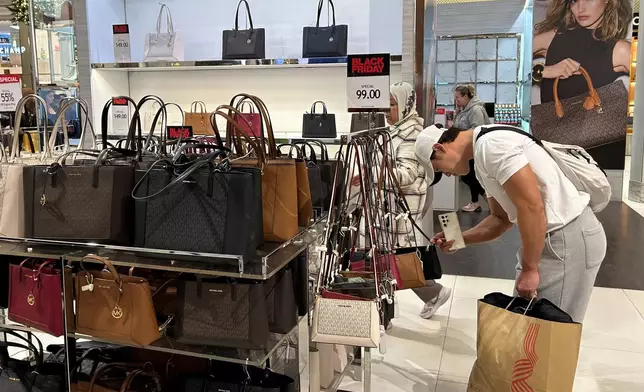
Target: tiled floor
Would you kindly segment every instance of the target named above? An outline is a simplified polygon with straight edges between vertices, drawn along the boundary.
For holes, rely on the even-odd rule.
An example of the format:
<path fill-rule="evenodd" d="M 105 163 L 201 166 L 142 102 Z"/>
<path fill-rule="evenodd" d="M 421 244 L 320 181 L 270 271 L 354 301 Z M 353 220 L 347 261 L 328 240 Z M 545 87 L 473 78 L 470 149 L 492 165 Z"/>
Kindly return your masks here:
<path fill-rule="evenodd" d="M 464 392 L 471 368 L 476 356 L 476 317 L 477 299 L 488 293 L 496 291 L 511 293 L 514 282 L 510 280 L 446 276 L 440 282 L 454 289 L 452 299 L 430 320 L 423 320 L 417 314 L 423 303 L 409 290 L 399 292 L 400 318 L 394 319 L 393 326 L 386 336 L 387 353 L 383 356 L 375 350 L 373 363 L 372 390 L 379 392 Z M 604 288 L 595 288 L 585 320 L 574 392 L 627 392 L 644 391 L 644 291 L 638 291 Z M 352 391 L 362 391 L 362 384 L 346 377 L 341 389 Z"/>

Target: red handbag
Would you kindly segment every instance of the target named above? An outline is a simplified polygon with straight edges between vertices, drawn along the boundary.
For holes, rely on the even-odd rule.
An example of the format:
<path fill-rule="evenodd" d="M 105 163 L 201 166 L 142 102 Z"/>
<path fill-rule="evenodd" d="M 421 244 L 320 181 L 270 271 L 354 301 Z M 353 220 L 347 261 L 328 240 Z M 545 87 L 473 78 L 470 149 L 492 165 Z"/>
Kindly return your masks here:
<path fill-rule="evenodd" d="M 260 137 L 263 132 L 261 121 L 261 117 L 259 113 L 255 113 L 252 105 L 247 101 L 242 101 L 239 107 L 241 113 L 243 109 L 244 104 L 249 104 L 250 108 L 250 112 L 245 113 L 235 114 L 233 117 L 239 124 L 242 131 L 246 133 L 247 135 L 255 137 Z M 246 121 L 240 121 L 239 117 L 241 117 Z"/>
<path fill-rule="evenodd" d="M 31 269 L 24 265 L 30 260 L 26 259 L 18 266 L 10 264 L 8 316 L 9 320 L 37 329 L 57 337 L 63 335 L 63 311 L 61 294 L 62 290 L 61 270 L 52 268 L 55 260 L 47 260 Z"/>

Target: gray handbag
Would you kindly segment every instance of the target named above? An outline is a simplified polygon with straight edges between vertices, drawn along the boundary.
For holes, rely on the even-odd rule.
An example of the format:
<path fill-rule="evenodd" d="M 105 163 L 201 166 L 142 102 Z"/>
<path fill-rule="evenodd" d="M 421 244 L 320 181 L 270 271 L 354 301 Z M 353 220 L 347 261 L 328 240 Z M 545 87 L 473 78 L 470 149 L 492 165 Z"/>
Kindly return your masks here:
<path fill-rule="evenodd" d="M 319 0 L 316 23 L 316 27 L 303 27 L 303 46 L 302 55 L 304 58 L 325 57 L 342 57 L 347 56 L 348 25 L 336 25 L 334 4 L 332 0 L 328 0 L 328 4 L 332 7 L 332 26 L 320 27 L 320 18 L 324 0 Z"/>
<path fill-rule="evenodd" d="M 240 0 L 238 4 L 235 16 L 235 24 L 233 30 L 223 30 L 222 59 L 263 59 L 265 56 L 265 32 L 264 28 L 259 28 L 255 29 L 253 23 L 250 8 L 247 0 Z M 239 30 L 239 9 L 242 3 L 245 4 L 250 29 L 246 30 Z"/>
<path fill-rule="evenodd" d="M 317 101 L 312 104 L 311 113 L 305 113 L 303 116 L 302 138 L 336 138 L 337 134 L 335 116 L 334 114 L 328 114 L 325 103 L 321 101 Z M 318 103 L 322 104 L 323 109 L 323 113 L 315 113 L 315 107 Z"/>
<path fill-rule="evenodd" d="M 587 149 L 607 144 L 625 139 L 626 135 L 628 103 L 628 93 L 622 81 L 618 80 L 608 85 L 595 89 L 589 75 L 585 69 L 580 68 L 581 75 L 585 78 L 589 89 L 589 93 L 561 100 L 559 99 L 557 90 L 560 80 L 555 79 L 553 89 L 554 101 L 532 106 L 531 133 L 538 139 L 561 144 L 578 146 Z"/>

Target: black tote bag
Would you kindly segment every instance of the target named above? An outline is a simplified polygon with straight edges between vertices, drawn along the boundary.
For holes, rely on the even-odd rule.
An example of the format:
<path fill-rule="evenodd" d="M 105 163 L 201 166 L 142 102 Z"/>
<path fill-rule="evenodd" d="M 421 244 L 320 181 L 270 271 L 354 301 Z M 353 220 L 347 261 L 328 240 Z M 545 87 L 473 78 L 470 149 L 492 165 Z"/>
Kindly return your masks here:
<path fill-rule="evenodd" d="M 377 128 L 381 128 L 385 126 L 385 117 L 383 113 L 371 113 L 361 112 L 352 114 L 350 130 L 350 133 L 362 131 Z"/>
<path fill-rule="evenodd" d="M 250 281 L 229 282 L 221 283 L 217 281 L 203 281 L 198 277 L 196 281 L 181 281 L 178 287 L 178 294 L 179 302 L 176 323 L 175 338 L 182 343 L 238 348 L 255 349 L 265 349 L 269 336 L 269 323 L 266 302 L 266 294 L 263 284 Z"/>
<path fill-rule="evenodd" d="M 236 171 L 223 171 L 211 163 L 215 156 L 223 152 L 206 154 L 192 163 L 187 169 L 177 175 L 177 167 L 167 160 L 156 161 L 148 170 L 137 170 L 137 183 L 131 195 L 135 200 L 135 246 L 140 247 L 196 252 L 241 255 L 247 260 L 254 255 L 256 245 L 251 238 L 254 227 L 252 213 L 255 209 L 256 187 L 251 173 Z"/>
<path fill-rule="evenodd" d="M 294 143 L 301 146 L 302 153 L 307 163 L 307 170 L 312 204 L 315 210 L 316 208 L 320 213 L 325 211 L 324 202 L 327 196 L 329 190 L 322 180 L 322 170 L 323 168 L 318 162 L 317 156 L 311 144 L 307 142 Z M 307 152 L 307 146 L 308 148 L 308 155 Z"/>
<path fill-rule="evenodd" d="M 233 59 L 263 59 L 265 56 L 265 28 L 254 28 L 250 8 L 246 0 L 241 0 L 238 4 L 235 16 L 235 24 L 233 30 L 223 30 L 222 57 L 224 60 Z M 246 30 L 239 30 L 239 8 L 243 2 L 246 8 L 250 29 Z"/>
<path fill-rule="evenodd" d="M 302 57 L 306 58 L 325 57 L 342 57 L 347 56 L 348 25 L 336 25 L 334 4 L 332 0 L 328 0 L 332 10 L 332 26 L 322 27 L 319 26 L 324 0 L 320 0 L 318 6 L 316 23 L 316 27 L 303 27 L 303 44 Z"/>
<path fill-rule="evenodd" d="M 294 284 L 291 271 L 285 268 L 279 271 L 264 284 L 264 287 L 267 300 L 267 312 L 269 323 L 269 328 L 271 332 L 284 334 L 289 332 L 294 328 L 297 323 L 297 316 L 298 312 L 294 290 Z"/>
<path fill-rule="evenodd" d="M 98 158 L 94 165 L 66 165 L 55 163 L 51 165 L 25 166 L 23 170 L 25 198 L 25 236 L 31 238 L 74 241 L 88 241 L 102 243 L 125 245 L 131 245 L 132 209 L 131 193 L 134 179 L 134 168 L 131 164 L 115 165 L 105 165 L 102 158 Z"/>
<path fill-rule="evenodd" d="M 325 103 L 321 101 L 317 101 L 312 104 L 311 113 L 305 113 L 303 116 L 302 137 L 307 138 L 319 138 L 332 139 L 337 137 L 335 114 L 328 114 Z M 315 107 L 319 102 L 323 108 L 323 113 L 320 114 L 315 112 Z"/>

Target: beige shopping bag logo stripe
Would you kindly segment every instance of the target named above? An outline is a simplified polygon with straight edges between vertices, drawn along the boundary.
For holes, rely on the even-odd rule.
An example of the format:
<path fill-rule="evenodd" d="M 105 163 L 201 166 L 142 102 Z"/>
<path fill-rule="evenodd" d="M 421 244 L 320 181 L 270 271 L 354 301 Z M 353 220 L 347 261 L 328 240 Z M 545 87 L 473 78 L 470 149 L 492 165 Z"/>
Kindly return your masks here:
<path fill-rule="evenodd" d="M 528 381 L 532 375 L 536 364 L 538 360 L 538 356 L 536 350 L 536 345 L 540 326 L 537 324 L 530 324 L 524 339 L 524 348 L 525 358 L 520 359 L 515 362 L 512 376 L 511 389 L 512 392 L 534 392 L 533 388 L 528 385 Z"/>

